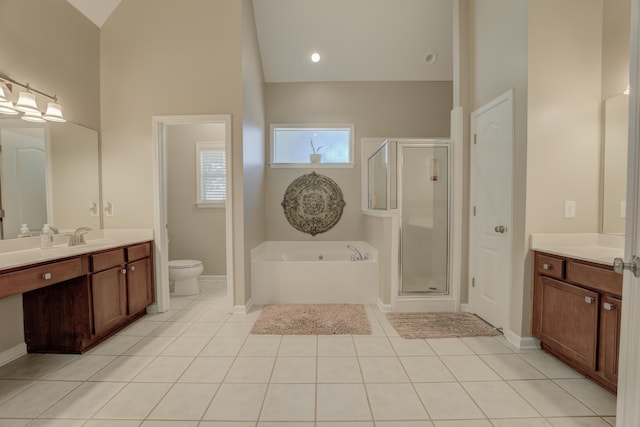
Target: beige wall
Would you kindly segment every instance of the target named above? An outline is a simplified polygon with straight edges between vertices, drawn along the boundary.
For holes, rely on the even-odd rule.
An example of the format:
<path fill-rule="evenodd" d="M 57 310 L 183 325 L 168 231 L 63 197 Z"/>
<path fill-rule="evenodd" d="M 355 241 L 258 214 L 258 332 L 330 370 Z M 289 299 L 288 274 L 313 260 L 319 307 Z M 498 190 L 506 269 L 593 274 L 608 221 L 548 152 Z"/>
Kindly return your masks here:
<path fill-rule="evenodd" d="M 64 0 L 0 0 L 0 74 L 23 83 L 29 83 L 34 87 L 47 93 L 58 95 L 65 115 L 68 120 L 96 129 L 100 128 L 99 105 L 99 30 Z M 0 322 L 3 326 L 0 330 L 0 353 L 24 342 L 22 311 L 22 298 L 17 296 L 0 300 Z"/>
<path fill-rule="evenodd" d="M 152 147 L 151 122 L 152 115 L 232 114 L 233 210 L 236 220 L 233 225 L 235 296 L 239 303 L 244 302 L 244 241 L 243 228 L 244 206 L 242 173 L 243 169 L 242 94 L 242 3 L 235 0 L 185 0 L 178 2 L 171 0 L 129 0 L 121 3 L 101 29 L 101 102 L 103 181 L 104 199 L 113 203 L 115 216 L 105 218 L 105 228 L 118 228 L 153 227 Z"/>
<path fill-rule="evenodd" d="M 529 317 L 523 311 L 528 303 L 528 293 L 523 284 L 525 256 L 525 198 L 527 167 L 527 26 L 527 0 L 471 0 L 469 4 L 470 49 L 470 84 L 471 112 L 509 89 L 514 88 L 515 142 L 514 151 L 513 206 L 512 233 L 513 239 L 512 278 L 510 318 L 510 327 L 515 333 L 528 335 L 528 331 L 523 331 L 523 317 Z M 468 281 L 462 283 L 461 302 L 467 301 Z M 465 149 L 465 159 L 469 156 L 468 140 Z M 466 235 L 463 246 L 468 246 L 468 235 Z M 467 268 L 468 257 L 461 263 Z M 464 186 L 468 191 L 468 181 Z"/>
<path fill-rule="evenodd" d="M 606 99 L 619 94 L 623 92 L 629 83 L 629 68 L 631 0 L 604 0 L 603 17 L 602 62 L 602 98 Z"/>
<path fill-rule="evenodd" d="M 378 216 L 364 216 L 363 220 L 364 224 L 366 240 L 369 244 L 376 248 L 378 252 L 378 275 L 379 279 L 378 296 L 379 301 L 383 304 L 391 304 L 391 286 L 392 276 L 398 272 L 392 270 L 391 266 L 392 252 L 392 217 L 388 216 L 384 217 Z"/>
<path fill-rule="evenodd" d="M 201 125 L 169 125 L 167 132 L 167 165 L 168 219 L 169 259 L 190 259 L 201 260 L 204 265 L 204 275 L 226 275 L 226 215 L 224 207 L 216 208 L 198 208 L 195 204 L 197 195 L 196 178 L 196 142 L 225 142 L 225 124 L 203 124 Z"/>
<path fill-rule="evenodd" d="M 266 83 L 267 130 L 271 124 L 286 123 L 353 123 L 355 127 L 355 167 L 342 169 L 316 169 L 317 173 L 330 177 L 341 187 L 346 204 L 341 219 L 333 229 L 313 237 L 296 230 L 286 221 L 281 204 L 286 188 L 296 177 L 312 172 L 312 168 L 291 169 L 283 168 L 267 168 L 266 205 L 266 240 L 366 240 L 365 229 L 361 206 L 360 165 L 360 139 L 367 137 L 447 137 L 450 133 L 450 112 L 452 108 L 452 82 L 346 82 L 342 83 Z"/>

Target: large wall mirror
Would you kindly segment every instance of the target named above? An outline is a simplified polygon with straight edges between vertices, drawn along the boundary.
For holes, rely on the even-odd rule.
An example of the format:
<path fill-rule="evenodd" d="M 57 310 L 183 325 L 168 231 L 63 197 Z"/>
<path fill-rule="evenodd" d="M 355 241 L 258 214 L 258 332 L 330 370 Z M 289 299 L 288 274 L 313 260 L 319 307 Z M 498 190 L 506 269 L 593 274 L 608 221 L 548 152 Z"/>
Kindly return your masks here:
<path fill-rule="evenodd" d="M 4 239 L 20 237 L 22 225 L 26 224 L 31 235 L 38 235 L 47 222 L 62 231 L 87 226 L 94 230 L 101 229 L 101 217 L 99 163 L 99 140 L 97 131 L 72 123 L 50 123 L 36 124 L 17 119 L 1 119 L 0 124 L 0 205 L 2 217 L 0 235 Z"/>

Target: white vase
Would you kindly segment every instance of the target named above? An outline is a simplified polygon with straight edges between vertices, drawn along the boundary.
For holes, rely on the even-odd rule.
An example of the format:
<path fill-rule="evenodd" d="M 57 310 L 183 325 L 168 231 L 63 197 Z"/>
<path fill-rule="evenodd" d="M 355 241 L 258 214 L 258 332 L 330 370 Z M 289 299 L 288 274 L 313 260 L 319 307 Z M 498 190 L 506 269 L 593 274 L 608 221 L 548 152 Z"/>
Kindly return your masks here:
<path fill-rule="evenodd" d="M 321 161 L 321 154 L 310 154 L 310 162 L 313 163 L 320 163 Z"/>

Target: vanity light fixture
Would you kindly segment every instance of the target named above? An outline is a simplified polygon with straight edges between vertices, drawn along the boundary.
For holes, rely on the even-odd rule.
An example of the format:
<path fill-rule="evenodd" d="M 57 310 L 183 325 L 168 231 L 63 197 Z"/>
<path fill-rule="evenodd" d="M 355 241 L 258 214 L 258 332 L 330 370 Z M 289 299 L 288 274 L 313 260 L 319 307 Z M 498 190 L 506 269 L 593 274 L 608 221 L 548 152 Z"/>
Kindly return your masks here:
<path fill-rule="evenodd" d="M 311 58 L 312 62 L 317 63 L 320 61 L 320 57 L 319 53 L 315 52 L 313 54 L 312 52 Z"/>
<path fill-rule="evenodd" d="M 55 95 L 51 95 L 33 88 L 28 84 L 23 84 L 9 78 L 4 77 L 0 77 L 0 113 L 12 115 L 18 114 L 19 112 L 24 113 L 21 118 L 26 121 L 41 123 L 47 121 L 62 122 L 66 121 L 62 113 L 62 108 Z M 51 100 L 48 104 L 46 112 L 43 115 L 38 106 L 36 97 L 36 93 Z M 11 93 L 10 86 L 20 86 L 23 90 L 18 94 L 18 100 L 14 105 L 11 99 Z"/>

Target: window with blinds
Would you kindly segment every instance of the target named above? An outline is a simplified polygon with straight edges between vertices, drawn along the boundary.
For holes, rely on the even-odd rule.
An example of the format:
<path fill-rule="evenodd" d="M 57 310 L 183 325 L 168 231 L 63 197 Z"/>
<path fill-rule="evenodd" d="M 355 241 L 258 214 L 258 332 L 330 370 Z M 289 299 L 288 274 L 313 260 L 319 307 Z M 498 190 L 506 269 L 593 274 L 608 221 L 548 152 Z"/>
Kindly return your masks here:
<path fill-rule="evenodd" d="M 224 207 L 226 202 L 226 165 L 225 146 L 223 142 L 197 142 L 196 147 L 197 194 L 197 201 L 196 203 L 198 207 Z"/>

